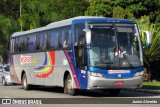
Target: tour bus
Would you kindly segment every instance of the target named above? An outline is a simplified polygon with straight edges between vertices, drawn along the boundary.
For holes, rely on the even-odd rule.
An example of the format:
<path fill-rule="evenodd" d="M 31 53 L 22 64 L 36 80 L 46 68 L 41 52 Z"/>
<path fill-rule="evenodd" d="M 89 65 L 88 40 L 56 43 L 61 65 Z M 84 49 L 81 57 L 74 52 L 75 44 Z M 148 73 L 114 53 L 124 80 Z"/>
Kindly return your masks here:
<path fill-rule="evenodd" d="M 74 95 L 81 90 L 101 90 L 107 92 L 114 95 L 118 95 L 121 89 L 128 88 L 136 88 L 141 87 L 142 83 L 143 75 L 143 47 L 140 37 L 139 31 L 136 22 L 131 20 L 120 19 L 100 17 L 82 16 L 77 17 L 60 21 L 51 23 L 43 27 L 26 31 L 21 32 L 17 32 L 11 35 L 10 42 L 10 58 L 11 76 L 15 83 L 20 83 L 26 91 L 36 85 L 46 86 L 64 87 L 64 92 L 70 95 Z M 142 31 L 145 32 L 147 46 L 151 44 L 151 35 L 149 31 Z"/>

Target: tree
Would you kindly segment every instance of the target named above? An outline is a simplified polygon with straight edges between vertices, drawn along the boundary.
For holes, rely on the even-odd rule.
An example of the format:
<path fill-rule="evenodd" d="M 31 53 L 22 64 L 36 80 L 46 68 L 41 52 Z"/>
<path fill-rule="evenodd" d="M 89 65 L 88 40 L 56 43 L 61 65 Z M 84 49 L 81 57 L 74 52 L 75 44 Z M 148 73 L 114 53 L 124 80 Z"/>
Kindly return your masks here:
<path fill-rule="evenodd" d="M 113 9 L 113 13 L 112 17 L 116 18 L 125 19 L 129 19 L 127 18 L 132 19 L 133 18 L 133 14 L 128 11 L 123 9 L 122 7 L 118 6 Z"/>
<path fill-rule="evenodd" d="M 20 4 L 19 6 L 20 1 L 19 3 L 20 0 L 10 0 L 12 1 L 8 0 L 0 0 L 0 14 L 1 14 L 9 18 L 11 18 L 17 20 L 19 17 L 19 8 Z"/>
<path fill-rule="evenodd" d="M 17 23 L 13 20 L 9 18 L 7 18 L 4 16 L 0 14 L 0 20 L 1 18 L 0 23 L 0 53 L 3 57 L 3 58 L 6 63 L 8 59 L 6 58 L 8 53 L 8 48 L 10 37 L 10 36 L 13 32 L 14 31 L 18 30 L 16 29 L 17 27 Z"/>
<path fill-rule="evenodd" d="M 86 13 L 86 15 L 98 16 L 113 17 L 115 16 L 115 13 L 114 15 L 113 10 L 115 11 L 115 9 L 121 7 L 120 9 L 125 9 L 124 10 L 126 15 L 127 12 L 127 17 L 129 14 L 129 17 L 126 18 L 130 18 L 133 14 L 133 17 L 137 18 L 141 18 L 140 17 L 145 15 L 150 17 L 150 22 L 154 23 L 154 22 L 159 19 L 158 18 L 160 10 L 160 1 L 158 0 L 90 0 L 90 5 L 87 10 Z M 118 11 L 121 12 L 120 13 L 116 12 L 118 15 L 117 14 L 116 17 L 117 17 L 122 12 L 122 10 Z"/>
<path fill-rule="evenodd" d="M 102 16 L 111 17 L 112 16 L 112 12 L 113 8 L 110 4 L 110 0 L 91 0 L 90 3 L 90 5 L 85 13 L 85 15 L 89 16 L 87 15 L 92 16 Z"/>
<path fill-rule="evenodd" d="M 156 28 L 156 25 L 149 22 L 149 17 L 145 16 L 144 16 L 140 18 L 142 19 L 137 21 L 139 25 L 139 28 L 142 30 L 147 30 L 151 31 L 152 35 L 152 42 L 151 46 L 144 48 L 144 63 L 147 70 L 148 71 L 146 71 L 149 76 L 148 76 L 149 78 L 147 79 L 151 80 L 155 79 L 159 80 L 158 79 L 160 76 L 160 72 L 157 72 L 160 70 L 156 69 L 158 70 L 151 69 L 154 62 L 160 61 L 160 41 L 159 43 L 160 39 L 160 31 L 159 33 L 160 28 Z M 141 36 L 142 41 L 145 46 L 146 43 L 146 39 L 143 33 Z"/>

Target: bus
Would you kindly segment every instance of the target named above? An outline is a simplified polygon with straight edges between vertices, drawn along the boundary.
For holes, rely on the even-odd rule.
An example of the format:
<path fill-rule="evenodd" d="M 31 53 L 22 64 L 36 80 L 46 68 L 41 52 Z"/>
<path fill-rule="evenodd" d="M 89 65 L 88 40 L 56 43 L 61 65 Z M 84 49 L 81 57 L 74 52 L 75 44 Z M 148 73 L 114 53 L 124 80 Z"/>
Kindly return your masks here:
<path fill-rule="evenodd" d="M 143 72 L 143 47 L 140 36 L 139 32 L 138 27 L 135 21 L 123 19 L 108 18 L 104 17 L 85 16 L 81 16 L 51 23 L 43 27 L 26 31 L 13 33 L 10 38 L 10 60 L 11 76 L 13 79 L 14 83 L 22 84 L 23 87 L 26 91 L 34 86 L 47 86 L 64 87 L 64 93 L 71 95 L 74 95 L 81 90 L 101 90 L 105 92 L 108 92 L 113 95 L 118 95 L 121 89 L 128 88 L 137 88 L 142 86 Z M 146 46 L 149 46 L 151 43 L 151 35 L 149 31 L 144 31 L 146 38 Z"/>

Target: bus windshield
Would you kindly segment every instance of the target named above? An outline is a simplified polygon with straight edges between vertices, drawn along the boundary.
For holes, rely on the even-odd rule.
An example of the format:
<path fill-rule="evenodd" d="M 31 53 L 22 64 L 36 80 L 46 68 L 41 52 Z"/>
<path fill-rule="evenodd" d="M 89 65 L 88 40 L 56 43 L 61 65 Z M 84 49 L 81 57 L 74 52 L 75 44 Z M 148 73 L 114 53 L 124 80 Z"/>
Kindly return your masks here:
<path fill-rule="evenodd" d="M 142 66 L 141 53 L 141 42 L 138 35 L 138 32 L 136 24 L 127 24 L 115 23 L 114 25 L 112 24 L 107 24 L 101 25 L 103 24 L 94 24 L 90 25 L 91 33 L 91 47 L 89 52 L 90 60 L 90 66 L 93 67 L 103 68 L 107 69 L 120 68 L 128 68 Z"/>

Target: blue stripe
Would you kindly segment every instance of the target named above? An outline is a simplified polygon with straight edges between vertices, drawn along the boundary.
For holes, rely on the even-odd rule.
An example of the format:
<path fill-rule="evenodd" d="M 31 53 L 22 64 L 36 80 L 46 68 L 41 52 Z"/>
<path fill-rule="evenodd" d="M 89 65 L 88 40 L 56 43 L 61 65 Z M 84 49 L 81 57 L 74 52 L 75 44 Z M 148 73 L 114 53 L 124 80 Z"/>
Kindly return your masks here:
<path fill-rule="evenodd" d="M 36 70 L 41 70 L 45 68 L 45 65 L 47 65 L 47 59 L 48 61 L 46 51 L 45 53 L 45 60 L 42 66 L 41 66 L 37 68 L 33 68 Z"/>

